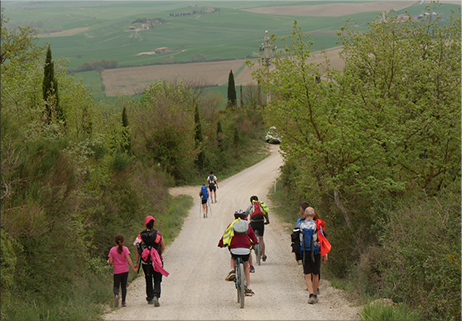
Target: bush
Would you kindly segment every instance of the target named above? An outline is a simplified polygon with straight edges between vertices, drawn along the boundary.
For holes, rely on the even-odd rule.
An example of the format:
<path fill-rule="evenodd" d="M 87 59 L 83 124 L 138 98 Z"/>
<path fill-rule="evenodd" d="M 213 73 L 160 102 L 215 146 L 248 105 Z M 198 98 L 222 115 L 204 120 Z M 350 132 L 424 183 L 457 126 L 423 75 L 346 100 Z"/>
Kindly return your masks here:
<path fill-rule="evenodd" d="M 460 303 L 461 291 L 461 259 L 460 246 L 461 242 L 460 227 L 461 222 L 460 203 L 460 191 L 454 193 L 448 190 L 444 192 L 437 198 L 417 200 L 397 211 L 390 214 L 390 222 L 383 245 L 383 255 L 390 264 L 382 269 L 385 285 L 385 294 L 397 302 L 408 302 L 411 308 L 419 310 L 426 319 L 445 320 L 453 320 L 460 319 L 461 307 Z"/>

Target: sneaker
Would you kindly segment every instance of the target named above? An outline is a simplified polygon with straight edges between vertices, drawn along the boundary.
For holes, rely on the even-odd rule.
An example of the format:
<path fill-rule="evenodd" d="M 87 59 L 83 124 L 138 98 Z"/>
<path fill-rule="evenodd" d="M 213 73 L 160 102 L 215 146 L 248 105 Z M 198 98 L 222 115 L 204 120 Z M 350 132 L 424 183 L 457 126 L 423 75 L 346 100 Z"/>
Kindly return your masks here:
<path fill-rule="evenodd" d="M 115 295 L 114 302 L 114 306 L 117 307 L 118 307 L 119 303 L 119 299 L 120 299 L 119 295 Z"/>
<path fill-rule="evenodd" d="M 250 268 L 250 273 L 255 273 L 255 269 L 252 265 Z"/>
<path fill-rule="evenodd" d="M 252 296 L 256 294 L 251 290 L 252 289 L 247 288 L 245 290 L 245 295 L 248 296 Z"/>
<path fill-rule="evenodd" d="M 149 304 L 153 304 L 153 299 L 150 299 L 150 301 L 149 299 L 147 303 Z"/>
<path fill-rule="evenodd" d="M 155 307 L 159 307 L 160 306 L 159 299 L 159 297 L 158 299 L 155 295 L 153 299 L 154 305 Z"/>
<path fill-rule="evenodd" d="M 126 303 L 124 302 L 122 302 L 121 306 L 123 307 L 127 307 Z"/>
<path fill-rule="evenodd" d="M 207 217 L 206 216 L 205 212 L 204 214 L 203 212 L 203 218 Z"/>
<path fill-rule="evenodd" d="M 315 304 L 316 303 L 318 303 L 318 300 L 317 295 L 314 295 Z"/>
<path fill-rule="evenodd" d="M 227 281 L 234 281 L 235 279 L 235 272 L 236 271 L 232 270 L 225 279 Z"/>
<path fill-rule="evenodd" d="M 262 257 L 262 259 L 265 263 L 267 259 L 267 258 L 266 254 L 265 256 Z"/>
<path fill-rule="evenodd" d="M 308 304 L 312 304 L 316 303 L 315 298 L 316 297 L 312 294 L 310 294 L 308 302 Z"/>

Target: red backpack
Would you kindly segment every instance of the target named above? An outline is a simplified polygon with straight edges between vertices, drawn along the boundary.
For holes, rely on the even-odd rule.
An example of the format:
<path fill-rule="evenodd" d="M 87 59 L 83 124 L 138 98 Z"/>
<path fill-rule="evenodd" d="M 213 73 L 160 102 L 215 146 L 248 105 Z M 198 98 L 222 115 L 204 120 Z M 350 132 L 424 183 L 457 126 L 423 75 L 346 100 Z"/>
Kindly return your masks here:
<path fill-rule="evenodd" d="M 251 213 L 250 218 L 250 219 L 263 220 L 264 218 L 264 214 L 262 210 L 261 205 L 259 201 L 253 201 L 252 204 L 252 208 L 250 212 Z"/>

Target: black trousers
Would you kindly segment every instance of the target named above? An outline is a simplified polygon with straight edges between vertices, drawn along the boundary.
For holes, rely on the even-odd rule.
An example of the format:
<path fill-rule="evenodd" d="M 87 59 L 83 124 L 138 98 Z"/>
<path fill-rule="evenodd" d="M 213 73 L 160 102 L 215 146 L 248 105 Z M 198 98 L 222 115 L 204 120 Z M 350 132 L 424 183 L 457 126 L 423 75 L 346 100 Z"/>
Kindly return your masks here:
<path fill-rule="evenodd" d="M 118 274 L 114 274 L 114 285 L 113 289 L 114 295 L 118 295 L 119 293 L 119 284 L 121 287 L 122 291 L 122 302 L 126 302 L 127 287 L 127 283 L 129 271 L 124 273 Z"/>
<path fill-rule="evenodd" d="M 148 301 L 152 300 L 155 296 L 160 299 L 161 294 L 161 290 L 162 274 L 158 272 L 155 271 L 152 265 L 153 264 L 142 264 L 143 270 L 145 275 L 146 285 L 146 296 L 147 294 L 146 300 Z"/>

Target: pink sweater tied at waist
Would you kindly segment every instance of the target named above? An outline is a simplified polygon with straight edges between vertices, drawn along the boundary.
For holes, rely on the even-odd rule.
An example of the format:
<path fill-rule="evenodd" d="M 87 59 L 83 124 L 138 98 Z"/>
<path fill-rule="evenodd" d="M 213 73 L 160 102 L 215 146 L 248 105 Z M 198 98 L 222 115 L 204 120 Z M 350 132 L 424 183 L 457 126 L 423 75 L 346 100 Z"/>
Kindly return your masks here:
<path fill-rule="evenodd" d="M 163 268 L 162 263 L 162 262 L 158 253 L 154 248 L 149 249 L 145 248 L 142 253 L 141 255 L 144 261 L 148 261 L 147 260 L 150 255 L 151 259 L 152 265 L 155 271 L 160 273 L 165 276 L 168 277 L 169 273 Z"/>

